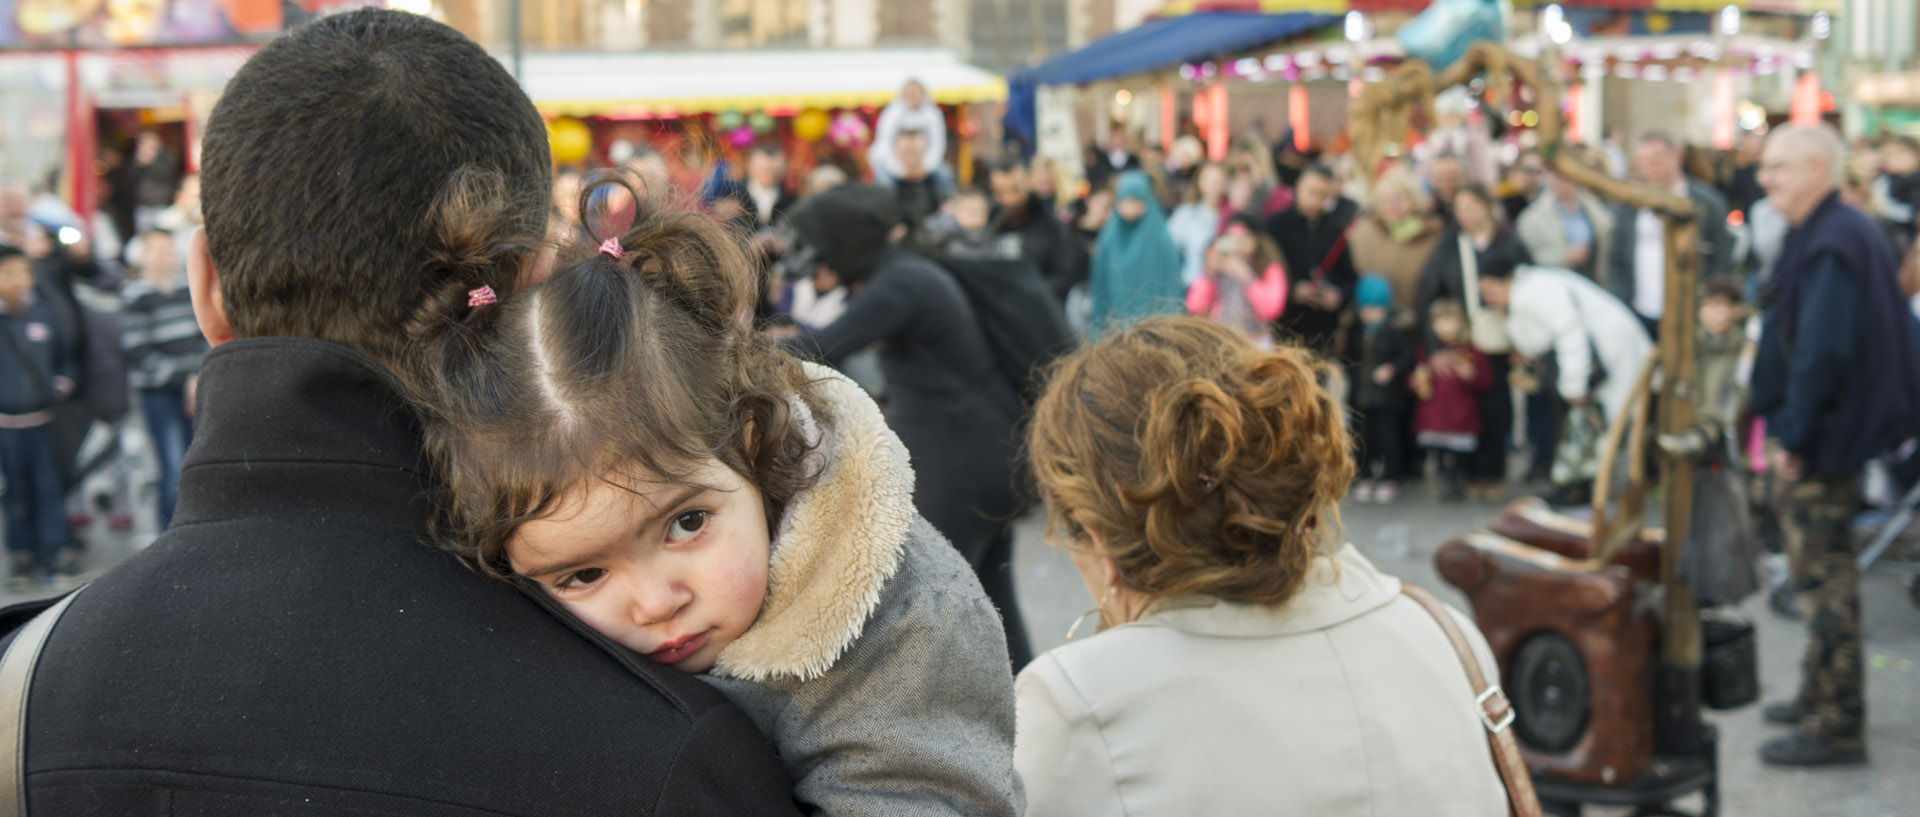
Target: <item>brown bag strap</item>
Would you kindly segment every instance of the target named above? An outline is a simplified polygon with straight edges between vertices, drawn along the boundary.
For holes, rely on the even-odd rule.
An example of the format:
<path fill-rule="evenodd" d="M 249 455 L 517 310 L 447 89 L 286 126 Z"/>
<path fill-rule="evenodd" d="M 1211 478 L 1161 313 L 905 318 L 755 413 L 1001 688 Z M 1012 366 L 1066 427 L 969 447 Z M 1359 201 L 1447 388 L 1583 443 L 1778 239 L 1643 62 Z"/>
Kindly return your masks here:
<path fill-rule="evenodd" d="M 1445 633 L 1466 673 L 1480 709 L 1480 719 L 1486 729 L 1496 766 L 1505 784 L 1509 796 L 1510 814 L 1520 817 L 1540 817 L 1542 812 L 1528 772 L 1510 727 L 1515 717 L 1514 711 L 1501 686 L 1487 682 L 1470 644 L 1449 610 L 1427 590 L 1411 583 L 1402 581 L 1402 593 L 1425 609 Z"/>

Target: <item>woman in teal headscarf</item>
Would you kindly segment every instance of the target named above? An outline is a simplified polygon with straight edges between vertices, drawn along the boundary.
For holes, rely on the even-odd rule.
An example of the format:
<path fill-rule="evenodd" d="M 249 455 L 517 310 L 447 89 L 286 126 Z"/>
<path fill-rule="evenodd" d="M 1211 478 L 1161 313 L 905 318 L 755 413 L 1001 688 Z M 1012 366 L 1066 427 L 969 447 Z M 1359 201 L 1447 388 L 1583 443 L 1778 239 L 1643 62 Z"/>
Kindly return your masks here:
<path fill-rule="evenodd" d="M 1185 289 L 1181 276 L 1182 258 L 1146 174 L 1132 170 L 1117 178 L 1112 214 L 1100 231 L 1093 256 L 1090 283 L 1091 309 L 1088 334 L 1096 340 L 1107 331 L 1119 330 L 1149 315 L 1183 312 Z"/>

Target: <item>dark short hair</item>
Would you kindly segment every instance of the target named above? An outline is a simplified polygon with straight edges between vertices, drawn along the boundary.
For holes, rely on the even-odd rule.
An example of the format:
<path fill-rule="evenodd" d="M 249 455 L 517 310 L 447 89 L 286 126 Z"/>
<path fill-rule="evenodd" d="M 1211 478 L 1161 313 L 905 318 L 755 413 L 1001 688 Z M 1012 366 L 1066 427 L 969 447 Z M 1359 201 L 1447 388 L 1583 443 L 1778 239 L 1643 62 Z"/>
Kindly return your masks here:
<path fill-rule="evenodd" d="M 24 251 L 20 248 L 16 246 L 8 244 L 0 244 L 0 263 L 15 257 L 25 257 Z"/>
<path fill-rule="evenodd" d="M 1719 299 L 1735 305 L 1739 305 L 1745 302 L 1745 292 L 1741 285 L 1735 280 L 1725 277 L 1707 279 L 1702 286 L 1701 300 Z"/>
<path fill-rule="evenodd" d="M 1302 178 L 1310 175 L 1319 177 L 1328 181 L 1335 181 L 1335 176 L 1332 170 L 1322 162 L 1310 161 L 1302 165 L 1299 173 Z"/>
<path fill-rule="evenodd" d="M 1679 144 L 1671 134 L 1663 130 L 1651 130 L 1642 135 L 1636 140 L 1638 144 L 1658 143 L 1670 150 L 1678 149 Z"/>
<path fill-rule="evenodd" d="M 1011 174 L 1017 172 L 1024 173 L 1028 171 L 1027 163 L 1016 154 L 1009 154 L 993 160 L 986 165 L 990 174 Z"/>
<path fill-rule="evenodd" d="M 442 227 L 430 218 L 447 182 L 463 169 L 496 174 L 517 218 L 506 224 L 520 236 L 499 236 L 502 244 L 526 244 L 503 255 L 522 258 L 543 238 L 551 180 L 546 134 L 540 115 L 499 61 L 453 29 L 416 14 L 366 9 L 323 17 L 267 44 L 240 68 L 215 106 L 205 131 L 202 188 L 206 232 L 228 318 L 237 336 L 305 336 L 347 345 L 392 365 L 403 363 L 404 328 L 419 307 L 441 290 L 488 285 L 504 296 L 514 288 L 518 273 L 510 263 L 474 280 L 450 281 L 473 270 L 435 263 Z"/>
<path fill-rule="evenodd" d="M 952 201 L 957 202 L 964 199 L 977 199 L 991 201 L 991 197 L 988 191 L 976 186 L 961 187 L 956 189 L 951 199 Z"/>
<path fill-rule="evenodd" d="M 778 145 L 764 142 L 756 144 L 749 153 L 769 156 L 777 158 L 784 158 L 784 154 L 781 150 Z"/>

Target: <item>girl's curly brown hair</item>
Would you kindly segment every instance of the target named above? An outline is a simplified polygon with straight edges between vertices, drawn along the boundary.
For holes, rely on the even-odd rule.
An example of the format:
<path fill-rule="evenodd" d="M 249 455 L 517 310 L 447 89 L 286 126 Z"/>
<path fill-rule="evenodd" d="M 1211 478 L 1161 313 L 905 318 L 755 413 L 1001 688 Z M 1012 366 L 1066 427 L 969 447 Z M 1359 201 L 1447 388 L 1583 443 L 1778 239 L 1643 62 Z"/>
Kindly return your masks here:
<path fill-rule="evenodd" d="M 1029 455 L 1050 514 L 1049 532 L 1080 543 L 1092 532 L 1104 540 L 1126 588 L 1155 597 L 1200 593 L 1238 602 L 1279 605 L 1297 593 L 1322 540 L 1319 524 L 1338 530 L 1337 502 L 1352 481 L 1354 465 L 1342 409 L 1322 384 L 1331 372 L 1330 365 L 1306 349 L 1287 347 L 1262 352 L 1238 332 L 1201 319 L 1156 316 L 1059 361 L 1028 429 Z"/>
<path fill-rule="evenodd" d="M 833 420 L 807 394 L 808 380 L 799 362 L 749 326 L 757 273 L 740 237 L 711 217 L 669 204 L 619 176 L 590 181 L 581 192 L 580 213 L 593 215 L 622 193 L 637 213 L 617 239 L 621 256 L 599 250 L 598 239 L 582 224 L 558 251 L 562 265 L 550 278 L 490 305 L 468 306 L 474 283 L 512 281 L 498 270 L 503 261 L 524 256 L 501 220 L 508 197 L 496 176 L 474 173 L 455 176 L 435 212 L 443 250 L 434 256 L 443 290 L 407 329 L 417 355 L 433 363 L 411 383 L 414 401 L 425 419 L 426 447 L 436 482 L 429 540 L 489 574 L 507 575 L 506 543 L 520 523 L 545 515 L 566 492 L 592 479 L 624 484 L 637 477 L 685 486 L 704 463 L 716 459 L 760 489 L 771 525 L 786 502 L 817 478 L 791 401 L 800 399 L 823 425 Z"/>

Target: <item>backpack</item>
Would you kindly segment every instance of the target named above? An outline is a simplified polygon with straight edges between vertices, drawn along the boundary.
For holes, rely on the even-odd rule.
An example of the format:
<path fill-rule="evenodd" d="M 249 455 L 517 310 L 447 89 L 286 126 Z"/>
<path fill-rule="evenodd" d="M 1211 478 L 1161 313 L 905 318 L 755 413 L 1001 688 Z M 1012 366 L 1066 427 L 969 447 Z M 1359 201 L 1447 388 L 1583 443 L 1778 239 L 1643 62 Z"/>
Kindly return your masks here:
<path fill-rule="evenodd" d="M 1036 268 L 1025 260 L 987 260 L 936 258 L 936 263 L 952 277 L 973 308 L 995 366 L 1025 406 L 1038 398 L 1042 385 L 1040 373 L 1057 357 L 1073 349 L 1077 341 L 1070 329 L 1061 306 Z"/>

